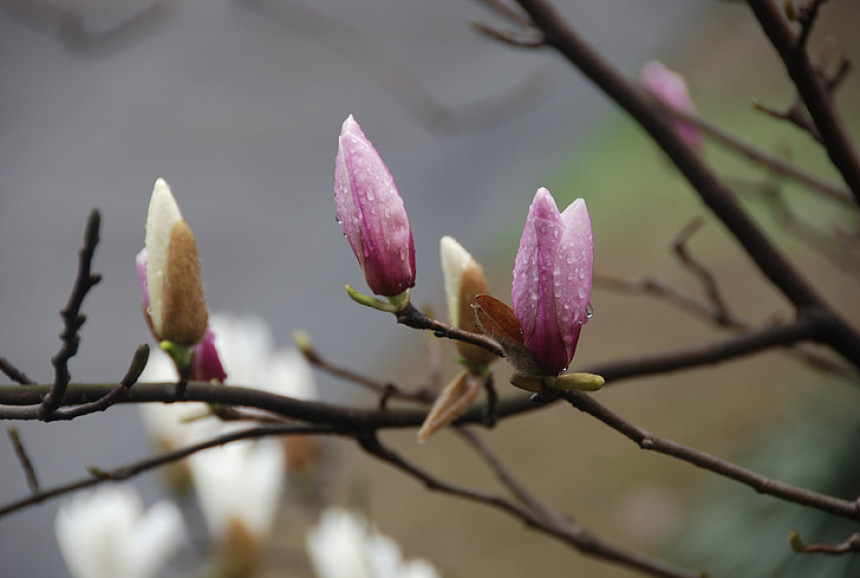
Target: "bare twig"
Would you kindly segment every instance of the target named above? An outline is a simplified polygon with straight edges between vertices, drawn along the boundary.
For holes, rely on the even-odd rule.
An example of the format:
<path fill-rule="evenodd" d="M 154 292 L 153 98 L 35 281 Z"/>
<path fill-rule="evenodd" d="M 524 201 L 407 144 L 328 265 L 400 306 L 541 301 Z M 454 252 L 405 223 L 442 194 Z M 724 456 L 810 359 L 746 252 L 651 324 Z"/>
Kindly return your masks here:
<path fill-rule="evenodd" d="M 105 470 L 95 467 L 89 467 L 90 477 L 35 493 L 29 497 L 8 503 L 0 508 L 0 518 L 29 506 L 109 481 L 124 481 L 150 470 L 182 459 L 203 450 L 240 440 L 279 435 L 304 435 L 308 434 L 331 435 L 342 433 L 337 427 L 327 426 L 281 426 L 277 427 L 258 427 L 222 435 L 206 441 L 110 470 Z"/>
<path fill-rule="evenodd" d="M 629 280 L 604 274 L 594 276 L 595 286 L 617 292 L 636 295 L 648 294 L 664 300 L 681 310 L 689 313 L 705 321 L 714 323 L 732 330 L 746 332 L 756 331 L 757 327 L 732 315 L 721 321 L 717 312 L 708 304 L 704 303 L 661 278 L 651 275 Z M 818 369 L 826 371 L 854 380 L 860 378 L 860 371 L 850 365 L 822 354 L 805 343 L 793 343 L 785 345 L 789 354 Z"/>
<path fill-rule="evenodd" d="M 137 381 L 145 367 L 149 356 L 149 346 L 145 344 L 139 346 L 136 350 L 131 363 L 126 373 L 120 382 L 104 396 L 91 402 L 68 408 L 58 408 L 45 416 L 45 421 L 70 420 L 85 415 L 97 412 L 102 412 L 122 398 Z"/>
<path fill-rule="evenodd" d="M 792 532 L 790 536 L 790 540 L 793 550 L 798 553 L 836 555 L 842 555 L 851 553 L 860 552 L 860 533 L 854 533 L 846 540 L 837 544 L 816 543 L 807 545 L 803 543 L 797 532 Z"/>
<path fill-rule="evenodd" d="M 83 301 L 90 289 L 102 279 L 100 275 L 91 273 L 92 260 L 99 237 L 100 215 L 94 208 L 90 213 L 85 230 L 83 247 L 79 250 L 79 263 L 77 276 L 67 305 L 60 313 L 64 323 L 64 330 L 60 335 L 63 345 L 52 360 L 55 370 L 54 386 L 42 402 L 41 410 L 44 418 L 63 404 L 63 397 L 70 379 L 68 362 L 77 352 L 80 339 L 78 332 L 86 320 L 80 311 Z"/>
<path fill-rule="evenodd" d="M 695 578 L 701 574 L 683 570 L 658 560 L 625 550 L 594 535 L 582 526 L 555 515 L 550 519 L 545 519 L 530 510 L 500 496 L 445 482 L 407 461 L 391 449 L 380 442 L 374 431 L 358 435 L 357 440 L 365 451 L 422 482 L 429 489 L 486 505 L 502 511 L 524 522 L 527 526 L 543 532 L 560 540 L 583 553 L 631 568 L 653 576 Z"/>
<path fill-rule="evenodd" d="M 25 474 L 27 485 L 34 496 L 40 492 L 40 486 L 34 466 L 24 446 L 18 429 L 11 425 L 7 430 L 7 432 L 19 462 Z"/>
<path fill-rule="evenodd" d="M 719 144 L 744 156 L 749 159 L 778 173 L 793 179 L 829 199 L 851 207 L 857 207 L 855 200 L 848 192 L 823 181 L 816 176 L 802 170 L 796 165 L 742 140 L 737 136 L 708 121 L 699 115 L 670 107 L 664 107 L 666 111 L 679 119 L 694 125 L 704 134 Z"/>
<path fill-rule="evenodd" d="M 0 370 L 13 381 L 22 385 L 29 385 L 34 383 L 28 376 L 18 369 L 10 362 L 6 358 L 0 357 Z"/>
<path fill-rule="evenodd" d="M 730 314 L 728 307 L 720 291 L 713 274 L 702 264 L 691 255 L 687 249 L 687 244 L 692 235 L 704 225 L 705 219 L 700 216 L 695 218 L 678 233 L 672 241 L 671 245 L 674 252 L 684 266 L 698 278 L 715 313 L 717 323 L 721 325 L 728 325 Z"/>
<path fill-rule="evenodd" d="M 470 428 L 459 426 L 454 429 L 478 454 L 487 464 L 499 480 L 516 498 L 520 502 L 540 518 L 548 522 L 552 521 L 557 517 L 550 509 L 533 494 L 526 489 L 505 466 L 486 444 L 477 433 Z"/>
<path fill-rule="evenodd" d="M 753 108 L 779 120 L 782 120 L 793 124 L 810 135 L 815 140 L 820 143 L 822 142 L 820 134 L 804 109 L 800 100 L 796 99 L 784 112 L 766 105 L 755 98 L 751 101 Z"/>
<path fill-rule="evenodd" d="M 594 417 L 636 443 L 642 449 L 653 451 L 679 459 L 751 487 L 759 493 L 773 496 L 783 500 L 815 508 L 838 516 L 860 521 L 860 500 L 850 501 L 790 485 L 768 478 L 757 473 L 706 453 L 654 435 L 619 416 L 585 393 L 577 391 L 566 391 L 561 394 L 572 406 Z"/>
<path fill-rule="evenodd" d="M 479 346 L 499 356 L 504 358 L 504 351 L 495 341 L 481 334 L 464 331 L 427 316 L 416 308 L 410 303 L 396 315 L 398 323 L 414 328 L 432 330 L 436 336 L 459 340 Z"/>
<path fill-rule="evenodd" d="M 425 404 L 433 402 L 434 396 L 430 391 L 423 389 L 413 392 L 403 390 L 395 384 L 390 382 L 381 382 L 360 374 L 349 369 L 341 367 L 325 359 L 320 355 L 309 341 L 303 339 L 301 343 L 297 342 L 300 351 L 309 363 L 332 375 L 339 377 L 379 394 L 383 399 L 396 398 Z"/>

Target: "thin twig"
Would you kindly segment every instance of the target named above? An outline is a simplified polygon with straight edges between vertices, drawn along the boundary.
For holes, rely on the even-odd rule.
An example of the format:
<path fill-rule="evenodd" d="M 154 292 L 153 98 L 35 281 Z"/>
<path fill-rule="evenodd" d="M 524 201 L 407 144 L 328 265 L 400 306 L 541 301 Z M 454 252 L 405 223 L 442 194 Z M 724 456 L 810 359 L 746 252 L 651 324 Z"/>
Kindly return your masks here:
<path fill-rule="evenodd" d="M 636 443 L 642 449 L 653 451 L 679 459 L 751 487 L 759 493 L 773 496 L 783 500 L 818 509 L 838 516 L 860 521 L 860 501 L 850 501 L 790 485 L 772 479 L 722 459 L 679 443 L 656 436 L 616 414 L 585 393 L 577 391 L 564 391 L 561 395 L 575 408 L 594 417 Z"/>
<path fill-rule="evenodd" d="M 481 334 L 464 331 L 427 316 L 410 303 L 396 315 L 398 323 L 414 328 L 432 330 L 436 336 L 459 340 L 479 346 L 495 354 L 500 357 L 504 357 L 504 352 L 497 342 Z"/>
<path fill-rule="evenodd" d="M 791 123 L 810 135 L 818 143 L 822 142 L 821 136 L 810 118 L 804 109 L 801 100 L 798 98 L 784 111 L 779 110 L 771 107 L 754 98 L 751 101 L 753 108 L 773 118 Z"/>
<path fill-rule="evenodd" d="M 703 217 L 697 216 L 673 238 L 671 245 L 674 252 L 683 265 L 697 277 L 702 285 L 708 300 L 711 304 L 716 314 L 717 324 L 726 325 L 731 315 L 728 307 L 720 291 L 715 278 L 711 271 L 692 256 L 687 248 L 687 244 L 692 235 L 704 225 L 705 221 Z"/>
<path fill-rule="evenodd" d="M 548 522 L 553 521 L 556 516 L 545 504 L 525 488 L 508 469 L 472 428 L 457 426 L 455 430 L 476 452 L 487 464 L 499 480 L 516 498 L 520 502 L 540 518 Z"/>
<path fill-rule="evenodd" d="M 45 421 L 71 420 L 91 413 L 102 412 L 122 398 L 138 380 L 146 365 L 149 355 L 149 345 L 143 344 L 136 349 L 127 372 L 119 383 L 104 396 L 91 402 L 68 408 L 58 408 L 45 416 Z"/>
<path fill-rule="evenodd" d="M 802 542 L 797 532 L 792 532 L 790 539 L 793 550 L 798 553 L 836 555 L 842 555 L 851 553 L 860 552 L 860 533 L 853 533 L 849 538 L 842 542 L 837 544 L 816 543 L 807 545 Z"/>
<path fill-rule="evenodd" d="M 7 432 L 19 462 L 25 474 L 27 485 L 34 496 L 40 492 L 40 486 L 34 466 L 22 441 L 19 430 L 15 426 L 10 426 L 7 430 Z"/>
<path fill-rule="evenodd" d="M 709 305 L 699 300 L 659 277 L 648 275 L 635 279 L 626 279 L 604 274 L 595 274 L 593 283 L 597 287 L 621 293 L 636 295 L 648 294 L 665 301 L 676 307 L 701 319 L 735 331 L 748 332 L 756 332 L 756 327 L 733 315 L 721 320 L 717 312 Z M 833 359 L 815 350 L 812 346 L 802 343 L 791 343 L 785 345 L 787 353 L 817 369 L 830 372 L 852 380 L 860 379 L 860 370 L 839 360 Z"/>
<path fill-rule="evenodd" d="M 308 434 L 331 435 L 343 432 L 335 426 L 281 426 L 279 427 L 258 427 L 219 436 L 209 440 L 110 470 L 105 470 L 95 467 L 89 467 L 90 477 L 41 491 L 29 497 L 14 501 L 0 507 L 0 518 L 29 506 L 109 481 L 123 481 L 160 466 L 177 461 L 203 450 L 240 440 L 279 435 L 303 435 Z"/>
<path fill-rule="evenodd" d="M 18 369 L 10 362 L 6 358 L 0 357 L 0 370 L 13 381 L 22 385 L 29 385 L 34 383 L 27 375 Z"/>
<path fill-rule="evenodd" d="M 78 273 L 66 307 L 60 313 L 64 323 L 64 330 L 60 335 L 62 343 L 60 350 L 52 359 L 55 372 L 54 384 L 49 394 L 44 398 L 41 408 L 43 416 L 47 418 L 51 413 L 63 404 L 63 398 L 70 379 L 68 361 L 76 354 L 80 340 L 79 331 L 85 321 L 85 315 L 79 314 L 83 301 L 90 289 L 102 279 L 100 275 L 91 273 L 91 267 L 95 249 L 99 241 L 100 213 L 94 208 L 89 215 L 85 230 L 83 247 L 79 251 Z"/>
<path fill-rule="evenodd" d="M 408 461 L 388 447 L 380 442 L 375 431 L 357 435 L 358 442 L 365 451 L 413 477 L 424 484 L 428 489 L 483 504 L 502 511 L 522 521 L 529 527 L 541 531 L 562 541 L 583 553 L 638 570 L 654 576 L 682 578 L 698 578 L 700 574 L 686 571 L 670 565 L 665 562 L 623 549 L 596 536 L 580 525 L 553 515 L 552 519 L 547 520 L 528 509 L 500 496 L 453 484 L 439 479 Z"/>
<path fill-rule="evenodd" d="M 413 392 L 403 390 L 395 384 L 390 382 L 381 382 L 360 374 L 351 370 L 337 365 L 323 358 L 309 342 L 298 343 L 300 351 L 309 363 L 332 375 L 336 376 L 374 392 L 387 399 L 392 397 L 424 404 L 433 402 L 434 397 L 431 392 L 423 389 Z"/>
<path fill-rule="evenodd" d="M 697 114 L 670 107 L 663 107 L 666 111 L 679 119 L 694 125 L 704 134 L 721 145 L 742 155 L 751 160 L 776 172 L 793 179 L 825 197 L 845 205 L 857 208 L 855 200 L 848 192 L 822 180 L 816 176 L 804 171 L 794 164 L 742 140 L 737 136 L 708 121 Z"/>

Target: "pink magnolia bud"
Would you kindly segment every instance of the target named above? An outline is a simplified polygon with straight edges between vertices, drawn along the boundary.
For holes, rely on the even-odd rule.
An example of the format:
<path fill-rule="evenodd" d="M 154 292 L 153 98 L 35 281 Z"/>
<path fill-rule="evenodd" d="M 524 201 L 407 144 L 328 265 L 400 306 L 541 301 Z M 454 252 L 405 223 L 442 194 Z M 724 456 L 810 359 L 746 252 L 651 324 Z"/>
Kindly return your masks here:
<path fill-rule="evenodd" d="M 206 331 L 201 342 L 192 348 L 191 365 L 191 380 L 210 382 L 215 381 L 221 384 L 226 380 L 227 376 L 220 359 L 218 351 L 215 345 L 215 336 L 211 328 L 211 326 L 207 325 Z"/>
<path fill-rule="evenodd" d="M 391 297 L 399 295 L 415 285 L 415 252 L 410 225 L 403 202 L 392 177 L 380 156 L 351 115 L 342 124 L 335 169 L 334 192 L 338 220 L 343 227 L 345 235 L 364 272 L 367 284 L 375 294 Z"/>
<path fill-rule="evenodd" d="M 514 312 L 522 330 L 523 343 L 534 355 L 546 375 L 556 375 L 566 369 L 573 357 L 582 327 L 589 317 L 589 299 L 592 283 L 593 261 L 593 237 L 590 219 L 583 199 L 576 200 L 560 213 L 552 196 L 546 188 L 539 188 L 531 204 L 515 261 L 512 295 Z"/>
<path fill-rule="evenodd" d="M 643 67 L 640 78 L 642 85 L 651 95 L 670 108 L 682 112 L 694 113 L 696 109 L 688 90 L 686 82 L 683 76 L 666 68 L 663 64 L 657 61 L 649 61 Z M 687 122 L 680 120 L 675 120 L 674 122 L 677 133 L 686 144 L 695 150 L 700 151 L 702 147 L 701 135 L 697 127 Z"/>

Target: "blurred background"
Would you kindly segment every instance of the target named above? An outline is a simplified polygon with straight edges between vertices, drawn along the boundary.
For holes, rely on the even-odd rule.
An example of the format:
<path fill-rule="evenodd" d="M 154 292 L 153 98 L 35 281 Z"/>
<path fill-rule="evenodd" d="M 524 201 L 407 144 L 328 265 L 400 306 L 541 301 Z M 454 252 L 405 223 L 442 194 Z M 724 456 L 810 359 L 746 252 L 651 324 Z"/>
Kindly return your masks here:
<path fill-rule="evenodd" d="M 702 290 L 668 251 L 674 234 L 706 210 L 672 168 L 633 125 L 553 52 L 516 50 L 483 37 L 468 26 L 472 16 L 496 22 L 478 3 L 454 0 L 406 4 L 390 0 L 296 2 L 291 0 L 3 0 L 0 7 L 0 353 L 41 384 L 50 381 L 61 322 L 57 313 L 69 295 L 86 216 L 93 206 L 102 212 L 102 234 L 94 268 L 105 277 L 87 298 L 81 351 L 70 365 L 74 381 L 104 382 L 120 378 L 137 344 L 151 340 L 142 318 L 133 256 L 141 249 L 147 203 L 156 177 L 167 178 L 197 239 L 210 310 L 261 315 L 270 323 L 277 343 L 288 344 L 295 329 L 308 330 L 321 354 L 380 379 L 415 388 L 427 382 L 426 337 L 347 300 L 344 282 L 364 290 L 362 275 L 334 217 L 332 175 L 340 124 L 353 113 L 394 174 L 410 215 L 417 249 L 418 282 L 412 300 L 445 315 L 437 246 L 441 235 L 454 235 L 487 268 L 495 294 L 507 300 L 516 245 L 535 188 L 547 185 L 563 207 L 576 197 L 586 197 L 595 226 L 597 273 L 631 279 L 654 273 L 699 296 Z M 628 441 L 565 406 L 506 421 L 486 436 L 489 443 L 535 493 L 606 538 L 720 575 L 847 576 L 859 571 L 846 560 L 791 556 L 787 535 L 794 528 L 811 541 L 843 539 L 858 528 L 777 502 L 662 457 L 644 454 Z M 602 402 L 647 429 L 792 482 L 853 498 L 860 492 L 857 383 L 819 372 L 777 352 L 719 367 L 622 383 L 598 394 Z M 652 57 L 685 74 L 702 114 L 838 183 L 825 156 L 804 133 L 752 110 L 752 96 L 779 109 L 794 98 L 782 69 L 744 6 L 705 0 L 563 2 L 562 11 L 589 42 L 631 77 Z M 420 485 L 359 454 L 351 444 L 330 446 L 335 475 L 326 489 L 334 502 L 363 509 L 411 555 L 430 559 L 445 576 L 632 576 L 629 572 L 585 558 L 496 512 L 426 492 Z M 856 213 L 825 202 L 709 144 L 705 153 L 766 228 L 837 307 L 857 323 L 859 317 L 857 250 L 833 241 L 832 226 L 856 227 Z M 90 463 L 108 469 L 151 454 L 135 408 L 119 408 L 69 423 L 19 425 L 44 487 L 79 478 Z M 596 314 L 583 335 L 575 365 L 703 342 L 725 334 L 652 297 L 623 295 L 598 286 L 593 295 Z M 790 314 L 790 309 L 710 217 L 689 246 L 717 274 L 735 314 L 753 325 Z M 66 576 L 51 530 L 56 501 L 0 519 L 0 558 L 9 576 Z M 493 489 L 492 477 L 452 435 L 444 432 L 420 448 L 408 431 L 385 438 L 446 479 Z M 301 551 L 310 513 L 298 506 L 285 512 L 266 559 L 265 576 L 311 576 Z M 839 54 L 860 55 L 855 2 L 829 2 L 812 42 L 817 51 L 832 33 Z M 0 504 L 20 497 L 28 490 L 9 443 L 0 444 Z M 803 240 L 774 199 L 774 188 L 824 236 L 814 246 Z M 325 400 L 372 404 L 351 385 L 317 374 Z M 851 75 L 838 95 L 856 135 L 858 84 Z M 156 473 L 135 480 L 150 502 L 164 492 Z M 193 565 L 185 558 L 170 572 L 184 576 Z M 512 394 L 501 377 L 500 394 Z"/>

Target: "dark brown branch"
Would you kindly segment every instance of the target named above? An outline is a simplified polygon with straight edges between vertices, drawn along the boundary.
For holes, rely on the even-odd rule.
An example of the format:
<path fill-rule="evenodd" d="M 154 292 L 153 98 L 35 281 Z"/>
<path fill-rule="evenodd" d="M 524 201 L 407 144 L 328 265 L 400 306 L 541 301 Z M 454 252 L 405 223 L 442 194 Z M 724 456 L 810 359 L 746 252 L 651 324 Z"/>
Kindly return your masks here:
<path fill-rule="evenodd" d="M 797 99 L 784 111 L 768 106 L 754 98 L 752 101 L 753 108 L 773 118 L 791 123 L 802 130 L 808 133 L 818 143 L 822 142 L 821 136 L 805 110 L 799 98 Z"/>
<path fill-rule="evenodd" d="M 73 407 L 67 408 L 58 408 L 46 415 L 44 421 L 71 420 L 89 414 L 104 411 L 124 396 L 137 381 L 145 368 L 149 355 L 149 345 L 143 344 L 136 349 L 129 367 L 126 373 L 120 382 L 104 396 L 96 400 Z"/>
<path fill-rule="evenodd" d="M 800 34 L 794 32 L 791 26 L 778 6 L 770 0 L 746 0 L 765 33 L 781 58 L 809 113 L 813 120 L 830 159 L 842 176 L 857 201 L 860 202 L 860 158 L 843 120 L 832 98 L 830 82 L 821 76 L 807 55 L 805 42 L 812 19 Z M 817 9 L 817 2 L 812 5 Z"/>
<path fill-rule="evenodd" d="M 427 316 L 409 303 L 405 308 L 396 314 L 398 323 L 418 329 L 432 330 L 436 336 L 459 340 L 479 346 L 495 354 L 500 357 L 504 357 L 504 351 L 495 341 L 481 334 L 464 331 Z"/>
<path fill-rule="evenodd" d="M 679 232 L 672 241 L 671 245 L 675 254 L 684 266 L 698 278 L 712 307 L 716 314 L 717 324 L 726 325 L 730 317 L 729 309 L 720 291 L 713 274 L 701 263 L 692 256 L 687 248 L 687 244 L 692 235 L 704 225 L 704 220 L 701 216 L 694 219 Z"/>
<path fill-rule="evenodd" d="M 670 107 L 664 107 L 666 111 L 679 119 L 696 126 L 705 135 L 730 150 L 734 151 L 759 164 L 795 180 L 828 199 L 856 208 L 857 204 L 851 194 L 844 190 L 836 187 L 801 169 L 796 165 L 740 139 L 740 138 L 695 114 Z"/>
<path fill-rule="evenodd" d="M 29 497 L 8 503 L 0 508 L 0 518 L 27 507 L 64 495 L 109 481 L 124 481 L 150 470 L 182 459 L 203 450 L 239 440 L 279 435 L 307 435 L 311 434 L 330 435 L 341 433 L 340 429 L 330 426 L 292 426 L 257 427 L 216 437 L 206 441 L 110 470 L 104 470 L 94 467 L 89 467 L 90 477 L 35 493 Z"/>
<path fill-rule="evenodd" d="M 556 538 L 585 554 L 641 571 L 652 576 L 698 578 L 700 574 L 683 570 L 658 560 L 625 550 L 594 535 L 581 526 L 555 515 L 549 520 L 545 520 L 530 510 L 499 496 L 445 482 L 407 461 L 388 447 L 383 445 L 373 431 L 358 436 L 358 442 L 365 451 L 422 482 L 428 489 L 486 505 L 502 511 L 524 522 L 528 527 L 538 530 Z"/>
<path fill-rule="evenodd" d="M 40 492 L 40 486 L 34 466 L 24 446 L 17 428 L 11 425 L 7 430 L 9 437 L 14 449 L 17 458 L 25 474 L 27 485 L 34 496 Z"/>
<path fill-rule="evenodd" d="M 757 331 L 756 327 L 734 316 L 723 319 L 713 307 L 702 302 L 662 279 L 654 276 L 646 276 L 629 280 L 607 275 L 595 275 L 595 286 L 617 292 L 635 295 L 648 294 L 664 300 L 674 306 L 699 318 L 736 331 L 749 332 Z M 815 350 L 808 344 L 794 342 L 786 345 L 787 353 L 819 370 L 827 371 L 854 380 L 860 378 L 860 370 L 840 360 L 833 359 Z"/>
<path fill-rule="evenodd" d="M 798 553 L 814 554 L 839 555 L 860 552 L 860 533 L 854 533 L 846 540 L 837 544 L 816 543 L 807 545 L 801 540 L 797 532 L 792 532 L 790 538 L 791 545 L 793 550 Z"/>
<path fill-rule="evenodd" d="M 302 340 L 301 342 L 297 341 L 298 348 L 308 362 L 329 374 L 361 386 L 382 396 L 386 399 L 394 398 L 426 404 L 434 401 L 434 395 L 429 391 L 424 389 L 413 392 L 405 391 L 392 382 L 381 382 L 360 374 L 349 369 L 341 367 L 326 360 L 319 354 L 308 340 Z"/>
<path fill-rule="evenodd" d="M 661 353 L 594 364 L 578 369 L 602 375 L 608 383 L 636 377 L 702 366 L 743 356 L 772 347 L 807 339 L 814 333 L 815 322 L 808 317 L 791 323 L 762 329 L 723 340 L 679 350 L 675 349 Z M 254 389 L 197 382 L 189 382 L 185 400 L 250 407 L 266 410 L 290 418 L 312 423 L 336 423 L 341 426 L 360 429 L 403 428 L 421 425 L 427 410 L 371 410 L 343 407 L 317 402 L 299 400 Z M 0 386 L 0 419 L 39 420 L 39 402 L 50 386 L 34 385 L 25 388 L 17 386 Z M 140 383 L 119 398 L 116 403 L 174 402 L 175 383 Z M 69 405 L 83 404 L 99 399 L 115 388 L 116 384 L 77 384 L 70 387 L 64 402 Z M 500 418 L 536 409 L 525 396 L 502 398 L 498 403 L 497 413 Z M 456 423 L 482 423 L 484 419 L 481 408 L 473 408 L 464 414 Z"/>
<path fill-rule="evenodd" d="M 63 404 L 63 399 L 70 377 L 68 362 L 77 352 L 80 340 L 79 331 L 85 321 L 85 315 L 79 314 L 83 301 L 90 289 L 102 279 L 100 275 L 91 273 L 91 267 L 95 249 L 99 241 L 100 213 L 94 208 L 90 213 L 85 230 L 83 247 L 79 251 L 78 273 L 66 307 L 60 313 L 64 323 L 64 330 L 60 335 L 62 342 L 61 348 L 51 360 L 56 372 L 52 389 L 44 399 L 41 408 L 43 417 L 47 417 Z"/>
<path fill-rule="evenodd" d="M 520 502 L 541 519 L 547 522 L 553 521 L 556 517 L 549 508 L 521 484 L 492 451 L 475 431 L 470 428 L 459 426 L 454 429 L 476 452 L 482 458 L 498 479 L 516 498 Z"/>
<path fill-rule="evenodd" d="M 34 383 L 28 376 L 18 369 L 10 362 L 6 358 L 0 357 L 0 370 L 13 381 L 22 385 L 29 385 Z"/>
<path fill-rule="evenodd" d="M 590 365 L 582 370 L 601 375 L 606 379 L 608 386 L 612 381 L 634 377 L 673 372 L 678 370 L 714 364 L 730 359 L 744 356 L 780 345 L 785 345 L 811 338 L 814 334 L 816 324 L 810 319 L 801 319 L 794 322 L 765 328 L 718 341 L 690 347 L 671 350 L 663 353 L 646 355 Z"/>
<path fill-rule="evenodd" d="M 566 391 L 561 394 L 572 406 L 594 417 L 636 443 L 642 449 L 653 451 L 679 459 L 751 487 L 757 492 L 776 497 L 783 500 L 818 509 L 838 516 L 860 521 L 860 501 L 852 501 L 841 499 L 776 481 L 722 459 L 679 443 L 656 436 L 624 419 L 607 408 L 585 393 L 576 391 Z"/>

